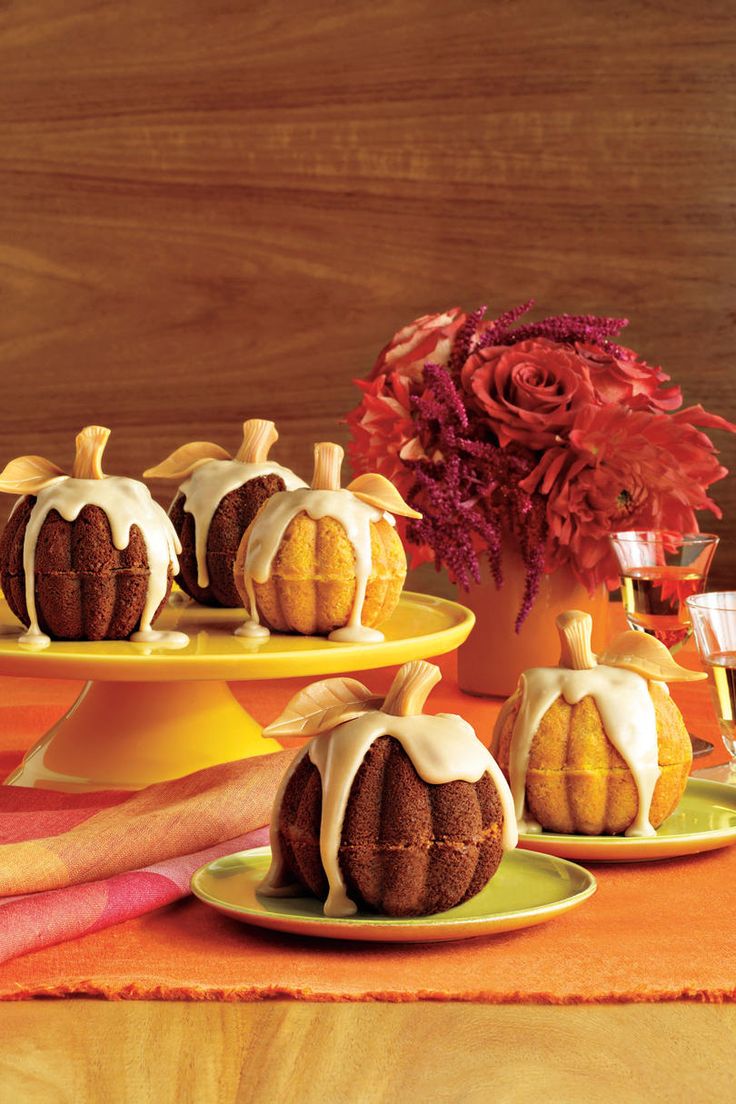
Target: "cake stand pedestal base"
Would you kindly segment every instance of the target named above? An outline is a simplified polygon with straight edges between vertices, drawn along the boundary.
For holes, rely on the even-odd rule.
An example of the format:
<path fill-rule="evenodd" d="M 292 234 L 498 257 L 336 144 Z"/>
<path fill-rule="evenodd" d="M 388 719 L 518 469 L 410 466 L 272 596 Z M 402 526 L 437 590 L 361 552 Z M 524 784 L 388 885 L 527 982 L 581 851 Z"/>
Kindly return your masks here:
<path fill-rule="evenodd" d="M 19 767 L 7 778 L 6 784 L 69 791 L 136 789 L 221 763 L 277 751 L 281 747 L 276 741 L 262 738 L 260 726 L 240 705 L 224 680 L 160 682 L 88 681 L 75 704 L 27 754 Z"/>

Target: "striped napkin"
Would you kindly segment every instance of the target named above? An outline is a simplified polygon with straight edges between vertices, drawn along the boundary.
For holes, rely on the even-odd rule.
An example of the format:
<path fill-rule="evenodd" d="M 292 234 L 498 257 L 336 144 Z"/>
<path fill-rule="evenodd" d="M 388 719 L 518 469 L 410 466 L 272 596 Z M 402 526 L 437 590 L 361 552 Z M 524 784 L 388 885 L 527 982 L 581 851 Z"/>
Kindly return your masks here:
<path fill-rule="evenodd" d="M 223 855 L 267 842 L 267 825 L 278 784 L 294 752 L 281 752 L 212 767 L 176 780 L 155 784 L 134 793 L 104 792 L 73 794 L 0 785 L 0 962 L 116 924 L 187 896 L 191 875 L 199 866 Z"/>

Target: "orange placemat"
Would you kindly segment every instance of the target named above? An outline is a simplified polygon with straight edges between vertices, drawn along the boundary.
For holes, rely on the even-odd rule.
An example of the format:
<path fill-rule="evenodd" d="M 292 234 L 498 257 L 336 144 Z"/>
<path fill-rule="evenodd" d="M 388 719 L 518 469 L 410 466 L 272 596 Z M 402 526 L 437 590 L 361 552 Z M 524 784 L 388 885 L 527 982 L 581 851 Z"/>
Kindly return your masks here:
<path fill-rule="evenodd" d="M 580 908 L 545 925 L 505 935 L 446 944 L 406 945 L 347 944 L 291 937 L 247 927 L 217 913 L 191 898 L 117 926 L 13 960 L 0 967 L 0 999 L 81 994 L 118 998 L 225 1000 L 254 1000 L 290 997 L 315 1001 L 356 1000 L 432 1000 L 561 1003 L 674 1000 L 733 1001 L 736 994 L 736 847 L 667 862 L 594 867 L 599 892 Z M 72 702 L 80 685 L 4 678 L 0 686 L 0 763 L 4 768 Z M 499 704 L 467 696 L 457 691 L 452 657 L 439 661 L 446 676 L 431 698 L 434 711 L 462 712 L 487 742 Z M 272 719 L 300 683 L 296 680 L 234 687 L 260 722 Z M 705 687 L 698 684 L 673 688 L 692 730 L 720 745 Z M 379 689 L 387 689 L 392 671 L 358 676 Z M 718 749 L 712 762 L 726 757 Z"/>

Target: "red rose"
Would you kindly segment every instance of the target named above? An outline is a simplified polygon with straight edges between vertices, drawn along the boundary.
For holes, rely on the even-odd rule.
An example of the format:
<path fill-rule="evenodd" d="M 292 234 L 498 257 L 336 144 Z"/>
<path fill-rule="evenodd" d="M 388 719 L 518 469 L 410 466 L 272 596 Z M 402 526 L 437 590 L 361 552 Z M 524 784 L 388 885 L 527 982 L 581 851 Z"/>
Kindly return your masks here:
<path fill-rule="evenodd" d="M 578 355 L 585 363 L 592 383 L 597 393 L 604 403 L 626 404 L 630 409 L 671 411 L 680 406 L 682 401 L 681 389 L 675 385 L 666 389 L 659 386 L 670 379 L 659 367 L 650 366 L 631 350 L 620 349 L 624 356 L 617 356 L 595 345 L 576 343 L 575 348 Z"/>
<path fill-rule="evenodd" d="M 585 364 L 570 347 L 542 338 L 533 338 L 511 346 L 494 346 L 478 350 L 468 358 L 462 370 L 462 382 L 466 392 L 474 396 L 476 405 L 485 413 L 502 447 L 514 441 L 533 449 L 546 448 L 554 444 L 560 434 L 573 424 L 575 411 L 585 404 L 598 404 Z"/>
<path fill-rule="evenodd" d="M 388 375 L 397 369 L 414 382 L 421 382 L 421 370 L 427 360 L 443 367 L 447 365 L 456 333 L 466 320 L 466 314 L 458 307 L 439 314 L 428 314 L 418 318 L 398 331 L 380 353 L 368 379 L 372 380 L 381 375 Z"/>

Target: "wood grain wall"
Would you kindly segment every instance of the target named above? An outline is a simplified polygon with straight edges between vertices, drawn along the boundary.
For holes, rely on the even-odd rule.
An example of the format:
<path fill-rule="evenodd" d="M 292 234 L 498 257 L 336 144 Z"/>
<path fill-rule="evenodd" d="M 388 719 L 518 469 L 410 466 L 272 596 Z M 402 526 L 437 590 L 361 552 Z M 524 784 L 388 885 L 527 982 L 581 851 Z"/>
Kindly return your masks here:
<path fill-rule="evenodd" d="M 736 13 L 733 3 L 554 0 L 280 0 L 97 3 L 86 0 L 0 0 L 0 460 L 31 450 L 68 463 L 76 430 L 90 420 L 113 426 L 108 470 L 136 474 L 185 440 L 204 437 L 234 447 L 243 416 L 271 416 L 281 430 L 280 458 L 306 470 L 314 438 L 345 437 L 338 418 L 356 401 L 350 378 L 367 370 L 378 348 L 399 325 L 426 310 L 488 303 L 494 312 L 534 296 L 541 310 L 627 314 L 632 321 L 626 340 L 682 383 L 687 397 L 736 419 L 733 201 Z M 733 478 L 715 490 L 727 513 L 716 578 L 736 586 L 736 495 Z M 722 437 L 723 459 L 736 468 L 736 441 Z"/>

